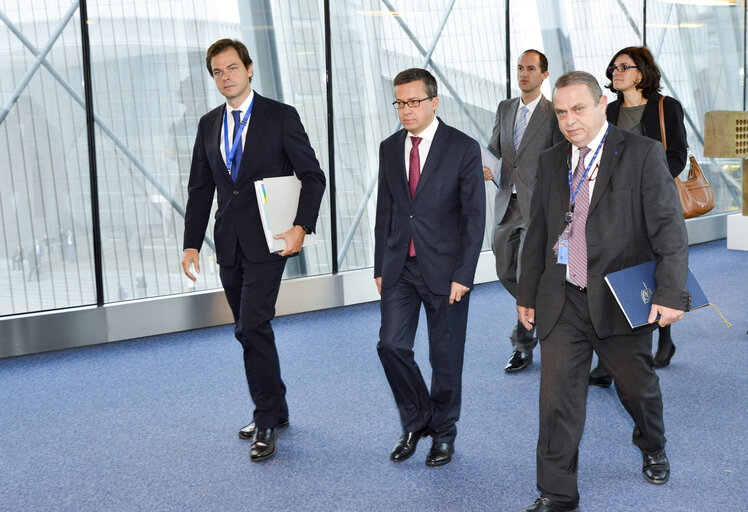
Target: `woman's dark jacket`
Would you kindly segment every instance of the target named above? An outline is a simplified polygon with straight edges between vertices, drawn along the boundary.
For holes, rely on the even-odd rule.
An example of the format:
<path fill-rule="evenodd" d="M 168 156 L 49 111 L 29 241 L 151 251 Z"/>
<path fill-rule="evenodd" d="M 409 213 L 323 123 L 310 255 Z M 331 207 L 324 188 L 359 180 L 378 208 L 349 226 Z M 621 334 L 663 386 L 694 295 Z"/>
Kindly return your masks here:
<path fill-rule="evenodd" d="M 679 101 L 666 95 L 663 104 L 667 146 L 666 154 L 670 172 L 673 177 L 678 176 L 684 169 L 687 159 L 687 151 L 686 130 L 684 124 L 684 116 L 683 109 Z M 662 95 L 655 91 L 648 99 L 641 118 L 642 134 L 646 136 L 662 142 L 659 117 L 659 100 Z M 608 121 L 613 125 L 617 124 L 621 104 L 617 100 L 608 104 L 606 112 Z"/>

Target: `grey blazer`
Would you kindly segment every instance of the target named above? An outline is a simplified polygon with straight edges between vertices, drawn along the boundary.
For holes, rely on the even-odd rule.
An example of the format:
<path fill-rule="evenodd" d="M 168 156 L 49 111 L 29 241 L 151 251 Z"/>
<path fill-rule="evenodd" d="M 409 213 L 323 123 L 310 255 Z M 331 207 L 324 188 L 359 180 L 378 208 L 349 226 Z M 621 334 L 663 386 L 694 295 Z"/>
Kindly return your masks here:
<path fill-rule="evenodd" d="M 587 294 L 591 319 L 596 334 L 601 338 L 632 333 L 631 329 L 604 280 L 606 274 L 655 259 L 657 263 L 655 275 L 657 286 L 651 303 L 682 310 L 687 309 L 689 298 L 686 286 L 688 263 L 687 233 L 674 181 L 670 175 L 663 146 L 655 140 L 623 131 L 612 125 L 603 149 L 586 225 L 586 235 L 588 250 L 588 277 Z M 536 309 L 537 335 L 542 339 L 548 335 L 558 319 L 565 302 L 566 266 L 557 263 L 553 247 L 565 226 L 564 216 L 569 204 L 568 167 L 570 144 L 566 142 L 557 145 L 541 154 L 539 171 L 532 201 L 532 214 L 523 250 L 517 300 L 518 305 Z M 641 329 L 654 329 L 654 324 Z"/>
<path fill-rule="evenodd" d="M 531 198 L 538 164 L 538 158 L 540 153 L 564 139 L 559 129 L 552 103 L 541 95 L 540 101 L 531 117 L 517 152 L 515 153 L 513 140 L 516 115 L 521 101 L 519 97 L 506 100 L 499 103 L 492 137 L 488 147 L 494 155 L 502 160 L 500 176 L 493 179 L 499 188 L 496 193 L 494 212 L 494 225 L 499 224 L 503 218 L 509 203 L 512 191 L 512 183 L 516 185 L 518 202 L 525 225 L 529 222 Z"/>

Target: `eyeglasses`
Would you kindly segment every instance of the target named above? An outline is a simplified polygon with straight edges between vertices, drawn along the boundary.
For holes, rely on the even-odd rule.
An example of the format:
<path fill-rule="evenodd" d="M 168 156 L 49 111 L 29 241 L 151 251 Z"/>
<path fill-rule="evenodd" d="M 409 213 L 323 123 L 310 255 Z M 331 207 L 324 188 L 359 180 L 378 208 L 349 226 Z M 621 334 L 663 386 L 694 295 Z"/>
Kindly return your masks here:
<path fill-rule="evenodd" d="M 621 64 L 617 66 L 612 64 L 609 68 L 608 66 L 607 72 L 611 74 L 616 70 L 617 70 L 621 73 L 623 73 L 629 69 L 635 68 L 639 67 L 635 65 L 629 65 Z"/>
<path fill-rule="evenodd" d="M 395 109 L 402 109 L 406 105 L 411 108 L 417 108 L 420 104 L 420 103 L 424 101 L 433 99 L 434 96 L 429 96 L 422 99 L 411 100 L 405 101 L 397 101 L 391 102 Z"/>

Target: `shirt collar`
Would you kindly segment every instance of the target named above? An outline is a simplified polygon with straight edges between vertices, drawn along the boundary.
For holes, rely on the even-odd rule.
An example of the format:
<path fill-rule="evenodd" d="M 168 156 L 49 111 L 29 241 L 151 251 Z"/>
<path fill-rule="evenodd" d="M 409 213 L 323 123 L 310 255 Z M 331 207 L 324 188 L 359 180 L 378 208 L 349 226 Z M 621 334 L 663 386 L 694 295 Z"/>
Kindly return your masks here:
<path fill-rule="evenodd" d="M 417 136 L 430 142 L 433 141 L 439 122 L 435 115 L 432 123 Z M 408 132 L 408 136 L 412 137 L 416 135 L 414 135 Z"/>
<path fill-rule="evenodd" d="M 595 137 L 588 143 L 586 147 L 588 147 L 592 154 L 596 150 L 601 141 L 605 134 L 609 124 L 606 120 L 600 130 Z M 580 148 L 574 145 L 574 152 L 578 154 Z"/>
<path fill-rule="evenodd" d="M 254 96 L 254 92 L 255 91 L 251 90 L 249 96 L 245 100 L 240 106 L 239 109 L 242 113 L 242 117 L 247 112 L 252 101 Z M 237 109 L 228 104 L 228 99 L 226 102 L 226 110 L 230 114 L 232 111 Z"/>
<path fill-rule="evenodd" d="M 541 93 L 533 100 L 528 104 L 524 104 L 520 96 L 520 104 L 519 108 L 520 108 L 524 105 L 528 110 L 528 114 L 532 114 L 538 105 L 540 101 L 541 97 L 543 97 L 542 93 Z"/>

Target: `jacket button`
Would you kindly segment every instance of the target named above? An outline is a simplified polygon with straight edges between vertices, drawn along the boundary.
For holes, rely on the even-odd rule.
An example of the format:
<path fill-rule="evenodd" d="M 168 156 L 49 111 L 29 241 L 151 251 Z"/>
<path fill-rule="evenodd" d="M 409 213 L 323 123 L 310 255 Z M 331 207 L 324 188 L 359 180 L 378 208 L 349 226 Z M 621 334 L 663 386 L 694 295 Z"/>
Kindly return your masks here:
<path fill-rule="evenodd" d="M 411 219 L 415 217 L 415 214 L 411 213 L 410 216 Z"/>
<path fill-rule="evenodd" d="M 233 195 L 239 195 L 239 191 L 238 190 L 234 190 L 233 193 Z"/>
<path fill-rule="evenodd" d="M 565 280 L 561 280 L 560 283 L 563 288 L 565 285 Z"/>

